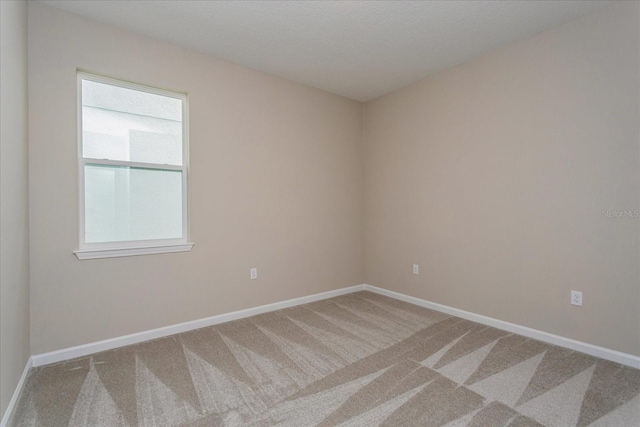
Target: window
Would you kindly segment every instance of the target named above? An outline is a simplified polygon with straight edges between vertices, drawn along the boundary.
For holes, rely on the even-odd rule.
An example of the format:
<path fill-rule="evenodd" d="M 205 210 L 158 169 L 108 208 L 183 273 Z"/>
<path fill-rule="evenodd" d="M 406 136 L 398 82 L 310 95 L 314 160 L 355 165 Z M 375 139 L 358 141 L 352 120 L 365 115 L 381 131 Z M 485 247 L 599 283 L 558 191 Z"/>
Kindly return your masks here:
<path fill-rule="evenodd" d="M 187 205 L 187 104 L 185 95 L 78 72 L 79 180 L 79 221 L 80 235 L 79 250 L 75 252 L 79 259 L 83 259 L 187 251 L 194 245 L 188 242 Z"/>

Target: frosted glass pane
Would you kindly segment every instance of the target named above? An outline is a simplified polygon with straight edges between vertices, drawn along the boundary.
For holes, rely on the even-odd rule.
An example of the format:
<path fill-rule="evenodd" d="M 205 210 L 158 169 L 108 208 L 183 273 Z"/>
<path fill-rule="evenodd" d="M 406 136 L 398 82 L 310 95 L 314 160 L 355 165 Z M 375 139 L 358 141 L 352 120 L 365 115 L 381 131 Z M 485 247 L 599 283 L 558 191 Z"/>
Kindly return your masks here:
<path fill-rule="evenodd" d="M 85 243 L 93 243 L 182 238 L 182 171 L 175 171 L 88 164 L 85 167 Z"/>
<path fill-rule="evenodd" d="M 87 158 L 117 160 L 174 165 L 182 165 L 182 137 L 183 133 L 182 100 L 178 99 L 90 81 L 82 80 L 82 89 L 83 157 Z"/>

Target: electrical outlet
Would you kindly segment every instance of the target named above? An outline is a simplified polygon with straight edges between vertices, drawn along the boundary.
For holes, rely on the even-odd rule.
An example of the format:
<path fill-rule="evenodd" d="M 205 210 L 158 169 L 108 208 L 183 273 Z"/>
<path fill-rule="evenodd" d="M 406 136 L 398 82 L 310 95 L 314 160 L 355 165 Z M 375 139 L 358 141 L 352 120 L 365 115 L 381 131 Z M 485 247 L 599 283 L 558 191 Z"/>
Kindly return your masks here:
<path fill-rule="evenodd" d="M 415 264 L 413 266 L 413 273 L 414 275 L 418 275 L 419 273 L 419 265 Z"/>
<path fill-rule="evenodd" d="M 257 268 L 251 268 L 250 271 L 250 279 L 252 280 L 257 279 L 258 275 Z"/>
<path fill-rule="evenodd" d="M 578 291 L 571 291 L 571 304 L 574 305 L 578 306 L 582 306 L 583 304 L 582 292 Z"/>

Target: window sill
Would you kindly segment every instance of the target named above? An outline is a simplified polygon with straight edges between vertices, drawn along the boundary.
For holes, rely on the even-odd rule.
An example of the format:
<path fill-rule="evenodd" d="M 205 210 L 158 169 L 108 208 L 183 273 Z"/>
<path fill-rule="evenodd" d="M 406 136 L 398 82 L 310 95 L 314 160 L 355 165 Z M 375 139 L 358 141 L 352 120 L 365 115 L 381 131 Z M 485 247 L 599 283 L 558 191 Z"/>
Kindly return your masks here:
<path fill-rule="evenodd" d="M 195 243 L 186 243 L 182 244 L 170 244 L 158 246 L 130 247 L 99 249 L 88 249 L 73 251 L 79 260 L 97 259 L 102 258 L 122 257 L 144 255 L 178 252 L 186 252 L 191 250 Z"/>

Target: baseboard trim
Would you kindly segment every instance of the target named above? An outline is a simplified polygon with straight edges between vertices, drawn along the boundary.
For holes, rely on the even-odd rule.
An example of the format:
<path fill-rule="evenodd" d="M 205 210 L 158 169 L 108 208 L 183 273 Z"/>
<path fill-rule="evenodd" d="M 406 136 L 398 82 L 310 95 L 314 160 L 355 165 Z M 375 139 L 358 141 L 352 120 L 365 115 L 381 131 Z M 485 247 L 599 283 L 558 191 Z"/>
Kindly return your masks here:
<path fill-rule="evenodd" d="M 365 290 L 406 302 L 514 333 L 618 363 L 635 368 L 640 370 L 640 357 L 568 338 L 512 323 L 470 312 L 389 290 L 366 284 L 362 284 L 321 293 L 223 314 L 160 328 L 41 354 L 32 356 L 28 362 L 28 366 L 38 367 L 125 346 L 160 338 L 209 326 L 321 300 L 351 293 Z M 25 369 L 20 385 L 16 391 L 10 405 L 14 404 L 28 369 Z"/>
<path fill-rule="evenodd" d="M 155 329 L 68 348 L 31 356 L 33 367 L 37 367 L 67 360 L 121 347 L 164 337 L 171 335 L 214 325 L 252 316 L 321 300 L 364 290 L 366 285 L 353 286 L 325 292 L 297 298 L 237 311 Z"/>
<path fill-rule="evenodd" d="M 584 353 L 607 360 L 615 362 L 638 369 L 640 369 L 640 357 L 564 337 L 527 327 L 466 311 L 458 309 L 448 306 L 370 285 L 365 284 L 364 289 L 368 291 L 427 308 L 496 328 L 521 335 L 541 341 Z"/>
<path fill-rule="evenodd" d="M 0 427 L 6 427 L 12 415 L 19 398 L 23 389 L 26 379 L 31 368 L 34 360 L 30 357 L 27 362 L 12 397 L 0 422 Z"/>

